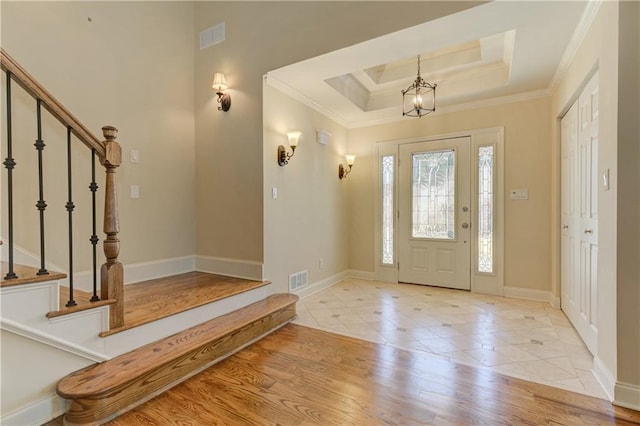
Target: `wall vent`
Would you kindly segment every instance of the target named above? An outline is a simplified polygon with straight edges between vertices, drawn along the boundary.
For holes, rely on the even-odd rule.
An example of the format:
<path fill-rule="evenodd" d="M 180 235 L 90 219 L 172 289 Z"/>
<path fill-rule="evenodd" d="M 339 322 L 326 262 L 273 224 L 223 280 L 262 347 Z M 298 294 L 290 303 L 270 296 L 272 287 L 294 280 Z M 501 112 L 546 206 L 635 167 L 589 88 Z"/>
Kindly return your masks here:
<path fill-rule="evenodd" d="M 303 287 L 308 285 L 308 270 L 297 272 L 289 275 L 289 291 L 294 292 L 299 289 Z"/>
<path fill-rule="evenodd" d="M 225 40 L 225 22 L 222 22 L 200 32 L 200 50 L 208 47 L 219 43 Z"/>

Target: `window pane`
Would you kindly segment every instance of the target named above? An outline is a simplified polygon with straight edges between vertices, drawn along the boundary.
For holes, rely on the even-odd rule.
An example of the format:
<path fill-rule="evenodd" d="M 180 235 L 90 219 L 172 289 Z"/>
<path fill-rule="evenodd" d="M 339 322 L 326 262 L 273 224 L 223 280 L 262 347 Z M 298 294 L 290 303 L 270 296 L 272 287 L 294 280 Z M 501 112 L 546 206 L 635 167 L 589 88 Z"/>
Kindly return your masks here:
<path fill-rule="evenodd" d="M 494 170 L 494 146 L 479 147 L 478 160 L 478 180 L 479 184 L 478 191 L 479 196 L 478 227 L 478 272 L 493 273 L 493 207 L 494 201 L 493 192 Z"/>
<path fill-rule="evenodd" d="M 393 249 L 393 245 L 394 217 L 393 213 L 394 209 L 394 202 L 393 198 L 394 192 L 394 155 L 382 156 L 382 264 L 394 264 Z"/>
<path fill-rule="evenodd" d="M 450 240 L 455 239 L 455 150 L 413 154 L 412 169 L 412 237 L 417 238 L 445 239 Z"/>

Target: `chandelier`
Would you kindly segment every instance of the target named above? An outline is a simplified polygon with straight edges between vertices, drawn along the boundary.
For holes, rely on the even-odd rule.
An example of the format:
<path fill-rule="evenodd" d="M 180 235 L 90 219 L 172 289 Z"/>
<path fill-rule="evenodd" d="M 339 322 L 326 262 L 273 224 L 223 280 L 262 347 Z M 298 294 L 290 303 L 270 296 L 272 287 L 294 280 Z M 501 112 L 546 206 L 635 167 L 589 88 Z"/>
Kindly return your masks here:
<path fill-rule="evenodd" d="M 436 84 L 431 84 L 425 81 L 420 75 L 420 55 L 418 55 L 417 68 L 417 76 L 414 82 L 406 90 L 402 90 L 403 100 L 403 116 L 414 117 L 421 117 L 435 111 L 435 96 Z"/>

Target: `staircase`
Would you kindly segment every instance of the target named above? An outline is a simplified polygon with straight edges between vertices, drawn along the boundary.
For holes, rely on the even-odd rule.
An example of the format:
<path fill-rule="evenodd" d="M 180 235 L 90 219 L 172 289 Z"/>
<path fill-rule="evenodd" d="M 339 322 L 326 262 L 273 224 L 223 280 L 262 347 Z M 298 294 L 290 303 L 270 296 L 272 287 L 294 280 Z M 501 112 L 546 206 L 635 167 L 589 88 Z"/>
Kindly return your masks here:
<path fill-rule="evenodd" d="M 188 329 L 169 337 L 141 347 L 105 362 L 78 371 L 62 379 L 57 386 L 57 393 L 72 402 L 65 416 L 66 424 L 102 424 L 121 413 L 138 405 L 183 381 L 284 325 L 295 318 L 295 304 L 298 296 L 287 294 L 274 295 L 243 308 Z"/>
<path fill-rule="evenodd" d="M 41 424 L 65 412 L 65 424 L 101 424 L 199 372 L 294 319 L 297 296 L 286 294 L 270 295 L 270 283 L 195 272 L 125 285 L 124 269 L 118 258 L 120 247 L 115 173 L 122 160 L 121 147 L 116 141 L 117 129 L 108 125 L 103 128 L 103 142 L 94 136 L 7 53 L 0 49 L 7 86 L 7 154 L 4 163 L 7 178 L 2 180 L 7 194 L 6 235 L 0 241 L 0 250 L 3 261 L 0 265 L 0 327 L 4 339 L 19 340 L 21 346 L 9 345 L 3 349 L 3 389 L 20 389 L 21 408 L 2 413 L 0 423 L 8 425 Z M 39 163 L 37 175 L 39 198 L 37 202 L 40 253 L 36 255 L 19 247 L 20 235 L 14 235 L 14 206 L 13 170 L 27 161 L 13 159 L 11 127 L 11 83 L 16 83 L 37 101 L 37 139 L 35 144 Z M 68 198 L 65 204 L 58 200 L 50 205 L 64 205 L 68 216 L 68 242 L 55 240 L 55 250 L 68 250 L 69 267 L 53 267 L 45 257 L 45 241 L 49 233 L 45 225 L 47 205 L 44 198 L 43 183 L 47 178 L 42 173 L 45 145 L 41 132 L 41 108 L 47 111 L 65 127 L 67 132 L 67 154 Z M 92 211 L 93 233 L 89 238 L 93 261 L 93 269 L 82 274 L 93 291 L 79 291 L 73 260 L 78 249 L 73 244 L 80 238 L 72 233 L 75 204 L 72 195 L 72 171 L 71 162 L 72 136 L 90 149 L 92 206 L 85 206 L 83 212 Z M 104 265 L 97 267 L 96 196 L 98 188 L 104 188 Z M 29 348 L 29 358 L 37 358 L 36 365 L 25 365 L 21 351 L 22 345 Z M 99 183 L 95 173 L 96 159 L 105 169 L 104 181 Z M 48 373 L 39 382 L 39 370 Z M 32 352 L 42 348 L 42 356 Z M 52 395 L 54 389 L 63 400 Z"/>

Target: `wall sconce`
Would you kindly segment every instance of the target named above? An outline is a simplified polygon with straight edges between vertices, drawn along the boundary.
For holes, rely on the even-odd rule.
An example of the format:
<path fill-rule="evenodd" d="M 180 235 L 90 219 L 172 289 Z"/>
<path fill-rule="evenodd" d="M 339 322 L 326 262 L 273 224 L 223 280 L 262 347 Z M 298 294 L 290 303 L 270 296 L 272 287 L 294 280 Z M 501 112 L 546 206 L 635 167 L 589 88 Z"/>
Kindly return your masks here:
<path fill-rule="evenodd" d="M 343 166 L 343 164 L 339 164 L 338 174 L 340 180 L 344 179 L 350 172 L 355 162 L 356 155 L 350 154 L 345 155 L 345 156 L 348 167 L 348 169 Z"/>
<path fill-rule="evenodd" d="M 299 142 L 299 139 L 301 135 L 301 131 L 292 131 L 287 133 L 288 140 L 289 144 L 292 149 L 291 154 L 287 153 L 285 148 L 283 145 L 279 145 L 277 154 L 278 162 L 279 166 L 284 166 L 288 164 L 288 160 L 293 157 L 296 148 Z"/>
<path fill-rule="evenodd" d="M 230 95 L 222 92 L 228 89 L 225 76 L 223 73 L 214 73 L 212 87 L 216 91 L 217 97 L 218 95 L 217 102 L 220 104 L 218 108 L 219 111 L 229 111 L 231 103 Z"/>

